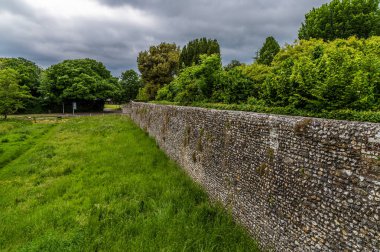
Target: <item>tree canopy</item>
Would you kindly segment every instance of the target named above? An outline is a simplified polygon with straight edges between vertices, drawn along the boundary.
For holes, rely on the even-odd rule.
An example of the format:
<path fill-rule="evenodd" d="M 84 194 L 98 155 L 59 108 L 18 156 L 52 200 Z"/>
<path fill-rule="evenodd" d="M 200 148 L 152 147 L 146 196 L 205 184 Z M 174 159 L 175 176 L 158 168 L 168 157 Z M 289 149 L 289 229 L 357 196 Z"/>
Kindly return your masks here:
<path fill-rule="evenodd" d="M 329 3 L 327 3 L 318 8 L 313 8 L 310 12 L 305 15 L 305 20 L 299 30 L 298 39 L 309 39 L 314 38 L 326 40 L 333 40 L 337 38 L 348 38 L 352 36 L 355 36 L 359 38 L 367 38 L 374 35 L 380 35 L 380 13 L 379 6 L 380 0 L 334 0 Z"/>
<path fill-rule="evenodd" d="M 119 93 L 120 98 L 120 102 L 128 102 L 136 98 L 139 90 L 143 85 L 141 80 L 138 74 L 132 69 L 131 69 L 122 73 L 120 79 L 119 78 L 120 91 L 120 95 Z"/>
<path fill-rule="evenodd" d="M 380 37 L 372 37 L 368 39 L 358 39 L 353 37 L 347 40 L 338 39 L 328 43 L 318 40 L 301 41 L 294 45 L 288 46 L 277 55 L 273 63 L 273 69 L 264 82 L 261 97 L 269 106 L 287 106 L 319 112 L 325 110 L 329 111 L 343 109 L 364 110 L 379 109 L 380 101 Z"/>
<path fill-rule="evenodd" d="M 280 46 L 276 40 L 271 36 L 269 37 L 267 37 L 265 42 L 262 47 L 259 51 L 256 58 L 256 62 L 260 64 L 269 65 L 271 64 L 273 60 L 276 55 L 280 50 Z"/>
<path fill-rule="evenodd" d="M 368 39 L 360 39 L 353 37 L 346 39 L 339 39 L 329 42 L 313 39 L 299 41 L 280 50 L 270 65 L 254 63 L 250 65 L 237 66 L 227 70 L 220 67 L 220 58 L 215 56 L 201 57 L 201 63 L 184 69 L 173 82 L 158 91 L 157 99 L 184 103 L 199 102 L 248 103 L 252 105 L 283 108 L 309 111 L 320 113 L 324 111 L 335 111 L 347 109 L 362 111 L 380 110 L 380 36 L 375 36 Z"/>
<path fill-rule="evenodd" d="M 191 66 L 186 68 L 180 73 L 178 77 L 173 80 L 170 84 L 160 89 L 157 95 L 157 99 L 162 100 L 171 100 L 180 102 L 184 102 L 203 101 L 207 100 L 211 98 L 214 87 L 219 81 L 219 74 L 222 69 L 221 60 L 219 55 L 215 54 L 209 56 L 205 55 L 201 55 L 201 60 L 199 64 Z"/>
<path fill-rule="evenodd" d="M 33 62 L 23 58 L 0 58 L 0 69 L 11 68 L 18 72 L 19 85 L 23 86 L 27 86 L 29 88 L 30 92 L 34 97 L 38 97 L 39 95 L 38 91 L 42 69 Z"/>
<path fill-rule="evenodd" d="M 31 98 L 31 96 L 28 90 L 28 87 L 19 85 L 19 80 L 20 78 L 18 73 L 15 69 L 6 68 L 4 69 L 0 69 L 0 112 L 6 120 L 7 115 L 14 113 L 19 109 L 24 107 L 24 99 Z"/>
<path fill-rule="evenodd" d="M 162 43 L 156 46 L 151 46 L 148 51 L 143 51 L 139 53 L 137 60 L 138 68 L 141 74 L 142 80 L 145 86 L 140 90 L 139 97 L 145 99 L 151 100 L 155 97 L 158 89 L 169 83 L 173 80 L 175 75 L 178 73 L 179 65 L 179 61 L 180 49 L 174 44 L 166 43 Z"/>
<path fill-rule="evenodd" d="M 113 77 L 103 64 L 92 59 L 76 59 L 74 60 L 66 60 L 50 67 L 44 72 L 40 89 L 44 100 L 54 104 L 69 101 L 79 100 L 84 101 L 105 100 L 113 97 L 116 90 L 117 79 Z"/>
<path fill-rule="evenodd" d="M 186 45 L 185 45 L 181 51 L 180 60 L 180 67 L 182 68 L 191 66 L 194 64 L 199 64 L 201 60 L 199 55 L 207 54 L 205 55 L 210 55 L 215 54 L 220 55 L 220 47 L 218 41 L 215 39 L 208 39 L 204 37 L 203 38 L 197 39 L 191 41 Z"/>

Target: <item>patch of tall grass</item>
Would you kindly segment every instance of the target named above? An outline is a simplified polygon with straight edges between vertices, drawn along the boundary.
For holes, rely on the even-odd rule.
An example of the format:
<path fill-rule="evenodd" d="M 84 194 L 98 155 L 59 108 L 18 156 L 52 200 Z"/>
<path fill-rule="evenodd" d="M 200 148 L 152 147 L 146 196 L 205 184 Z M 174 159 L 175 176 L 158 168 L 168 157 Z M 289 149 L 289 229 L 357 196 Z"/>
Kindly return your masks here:
<path fill-rule="evenodd" d="M 196 184 L 156 146 L 155 142 L 136 126 L 125 116 L 77 117 L 52 129 L 48 136 L 40 141 L 26 153 L 4 167 L 0 171 L 0 250 L 37 251 L 258 251 L 256 242 L 252 240 L 245 230 L 234 222 L 230 214 L 217 204 L 211 203 L 206 193 Z"/>
<path fill-rule="evenodd" d="M 0 120 L 0 169 L 8 163 L 15 159 L 33 146 L 40 141 L 41 137 L 48 133 L 51 128 L 55 126 L 55 121 L 49 121 L 49 123 L 45 123 L 35 122 L 29 120 L 17 119 L 13 119 L 9 120 Z"/>

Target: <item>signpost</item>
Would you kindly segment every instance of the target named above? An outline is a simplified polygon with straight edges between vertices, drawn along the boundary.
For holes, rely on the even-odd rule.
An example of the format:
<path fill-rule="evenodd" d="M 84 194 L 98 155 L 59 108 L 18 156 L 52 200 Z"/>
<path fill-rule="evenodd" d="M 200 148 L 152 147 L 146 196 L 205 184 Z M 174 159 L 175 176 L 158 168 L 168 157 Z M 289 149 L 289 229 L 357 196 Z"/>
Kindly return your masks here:
<path fill-rule="evenodd" d="M 76 109 L 77 109 L 77 105 L 76 102 L 73 102 L 72 104 L 73 112 L 73 116 Z"/>

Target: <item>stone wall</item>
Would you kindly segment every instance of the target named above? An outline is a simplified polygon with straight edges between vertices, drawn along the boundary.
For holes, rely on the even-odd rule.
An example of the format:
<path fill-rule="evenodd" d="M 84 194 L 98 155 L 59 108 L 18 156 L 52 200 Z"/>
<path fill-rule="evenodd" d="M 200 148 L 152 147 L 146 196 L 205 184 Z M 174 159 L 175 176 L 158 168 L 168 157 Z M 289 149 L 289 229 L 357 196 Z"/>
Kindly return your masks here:
<path fill-rule="evenodd" d="M 280 116 L 244 112 L 212 110 L 199 108 L 157 105 L 142 103 L 132 103 L 123 110 L 142 128 L 155 138 L 159 145 L 172 159 L 176 161 L 198 182 L 204 187 L 212 198 L 220 201 L 233 212 L 235 218 L 241 223 L 261 242 L 262 246 L 279 251 L 380 251 L 380 124 Z"/>

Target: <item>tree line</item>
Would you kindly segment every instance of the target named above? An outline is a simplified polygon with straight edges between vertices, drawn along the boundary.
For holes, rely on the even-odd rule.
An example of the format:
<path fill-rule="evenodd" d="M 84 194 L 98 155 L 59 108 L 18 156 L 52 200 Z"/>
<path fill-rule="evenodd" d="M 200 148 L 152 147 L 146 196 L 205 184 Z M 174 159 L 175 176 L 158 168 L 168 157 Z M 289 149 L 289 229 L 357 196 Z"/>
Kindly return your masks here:
<path fill-rule="evenodd" d="M 380 21 L 379 0 L 334 0 L 317 8 L 315 8 L 305 15 L 305 20 L 299 30 L 299 40 L 282 48 L 272 36 L 266 39 L 261 49 L 257 51 L 252 64 L 243 64 L 235 60 L 226 66 L 222 67 L 220 51 L 211 49 L 220 47 L 209 45 L 218 41 L 204 38 L 191 41 L 181 50 L 174 44 L 163 43 L 139 54 L 138 66 L 144 80 L 144 73 L 154 71 L 156 77 L 160 69 L 166 69 L 166 81 L 157 83 L 154 76 L 150 76 L 149 81 L 152 91 L 148 95 L 144 88 L 140 89 L 138 100 L 157 100 L 175 102 L 182 104 L 207 103 L 242 104 L 270 107 L 280 107 L 297 110 L 316 112 L 347 110 L 362 111 L 380 111 L 380 105 Z M 179 59 L 177 63 L 166 64 L 165 60 L 169 51 L 173 59 Z M 151 58 L 158 58 L 162 60 L 157 66 Z M 185 58 L 187 63 L 182 62 Z"/>
<path fill-rule="evenodd" d="M 17 111 L 24 112 L 61 111 L 65 106 L 68 110 L 73 101 L 81 102 L 81 110 L 102 110 L 105 101 L 110 100 L 117 103 L 124 103 L 134 99 L 146 101 L 159 100 L 178 102 L 183 104 L 198 102 L 208 103 L 247 104 L 271 107 L 283 107 L 313 111 L 330 111 L 343 109 L 362 110 L 380 110 L 380 104 L 380 55 L 380 19 L 379 0 L 334 0 L 307 13 L 298 33 L 299 41 L 281 48 L 276 39 L 271 36 L 265 39 L 262 47 L 254 55 L 252 64 L 245 64 L 233 59 L 228 65 L 222 66 L 219 42 L 215 39 L 203 38 L 194 39 L 181 48 L 174 43 L 161 43 L 139 53 L 137 59 L 137 64 L 140 75 L 133 70 L 124 71 L 119 78 L 113 77 L 102 63 L 91 59 L 65 60 L 44 70 L 31 61 L 21 58 L 0 58 L 0 113 L 6 116 Z"/>
<path fill-rule="evenodd" d="M 140 77 L 134 70 L 128 70 L 122 73 L 119 78 L 113 77 L 110 72 L 102 63 L 92 59 L 85 59 L 65 60 L 44 70 L 31 61 L 21 58 L 0 58 L 0 112 L 4 117 L 17 111 L 21 113 L 62 112 L 63 110 L 70 111 L 74 101 L 81 105 L 77 108 L 81 111 L 102 111 L 105 102 L 109 99 L 117 103 L 124 103 L 136 97 L 138 91 L 142 84 Z"/>
<path fill-rule="evenodd" d="M 346 39 L 339 39 L 328 42 L 316 39 L 308 40 L 302 40 L 292 45 L 287 46 L 280 50 L 273 60 L 270 65 L 255 63 L 248 65 L 241 65 L 227 70 L 222 67 L 220 56 L 216 54 L 210 56 L 202 55 L 200 63 L 187 68 L 180 72 L 173 81 L 158 90 L 156 99 L 186 104 L 198 102 L 225 103 L 229 104 L 240 103 L 273 107 L 287 107 L 317 112 L 347 109 L 367 111 L 371 110 L 376 111 L 380 110 L 380 37 L 376 36 L 366 39 L 360 39 L 353 37 Z"/>

